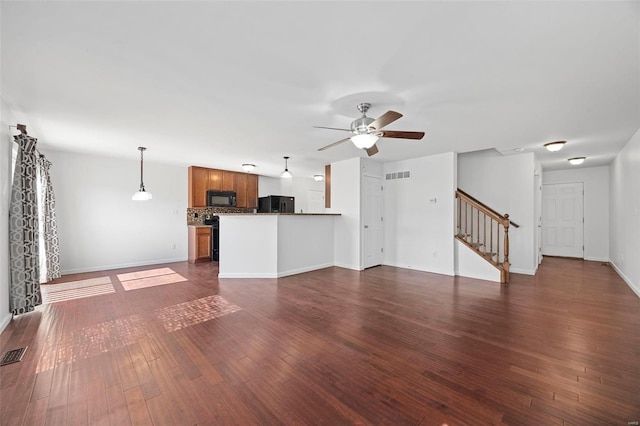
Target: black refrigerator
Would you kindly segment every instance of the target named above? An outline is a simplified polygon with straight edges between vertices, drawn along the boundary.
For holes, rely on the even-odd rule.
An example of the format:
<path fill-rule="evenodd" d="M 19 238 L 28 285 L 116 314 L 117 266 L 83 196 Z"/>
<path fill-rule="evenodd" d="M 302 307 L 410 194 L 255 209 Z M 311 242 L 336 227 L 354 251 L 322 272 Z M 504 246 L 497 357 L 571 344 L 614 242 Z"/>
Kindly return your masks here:
<path fill-rule="evenodd" d="M 268 196 L 259 198 L 259 204 L 258 213 L 295 213 L 295 198 L 290 196 L 285 196 L 272 195 Z"/>

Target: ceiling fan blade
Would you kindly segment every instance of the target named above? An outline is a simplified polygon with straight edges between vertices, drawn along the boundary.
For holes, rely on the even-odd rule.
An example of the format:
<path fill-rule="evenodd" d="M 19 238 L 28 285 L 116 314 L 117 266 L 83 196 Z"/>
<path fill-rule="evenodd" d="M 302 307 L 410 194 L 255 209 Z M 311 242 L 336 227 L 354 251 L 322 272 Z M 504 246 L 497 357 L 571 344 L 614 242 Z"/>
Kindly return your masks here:
<path fill-rule="evenodd" d="M 369 126 L 379 130 L 402 117 L 402 114 L 390 110 L 385 113 L 373 121 Z"/>
<path fill-rule="evenodd" d="M 325 129 L 335 130 L 344 131 L 351 131 L 350 129 L 336 128 L 331 127 L 317 126 L 313 126 L 314 128 Z"/>
<path fill-rule="evenodd" d="M 346 138 L 330 144 L 326 146 L 320 148 L 316 151 L 322 151 L 327 149 L 333 147 L 350 140 L 350 138 Z"/>
<path fill-rule="evenodd" d="M 418 140 L 423 138 L 425 134 L 424 132 L 404 131 L 384 131 L 380 133 L 380 137 L 391 138 L 414 139 Z"/>
<path fill-rule="evenodd" d="M 374 155 L 379 152 L 379 151 L 376 145 L 374 143 L 374 145 L 367 149 L 366 150 L 367 153 L 369 157 Z"/>

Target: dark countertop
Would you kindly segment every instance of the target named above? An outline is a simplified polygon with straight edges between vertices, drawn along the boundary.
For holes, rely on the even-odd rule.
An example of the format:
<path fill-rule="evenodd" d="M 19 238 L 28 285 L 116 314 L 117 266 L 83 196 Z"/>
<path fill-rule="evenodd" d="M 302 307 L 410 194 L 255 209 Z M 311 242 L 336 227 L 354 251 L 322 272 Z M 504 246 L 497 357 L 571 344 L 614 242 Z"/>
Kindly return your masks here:
<path fill-rule="evenodd" d="M 340 213 L 217 213 L 216 216 L 275 216 L 279 215 L 284 216 L 340 216 Z M 203 227 L 211 227 L 211 225 L 207 225 L 197 222 L 188 222 L 186 226 Z"/>

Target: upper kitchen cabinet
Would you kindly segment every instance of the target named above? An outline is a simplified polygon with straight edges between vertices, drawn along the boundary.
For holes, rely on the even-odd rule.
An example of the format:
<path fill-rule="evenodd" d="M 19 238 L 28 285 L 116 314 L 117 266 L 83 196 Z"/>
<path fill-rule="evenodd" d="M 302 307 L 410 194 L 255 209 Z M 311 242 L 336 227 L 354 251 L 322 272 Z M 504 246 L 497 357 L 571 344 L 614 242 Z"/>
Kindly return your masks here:
<path fill-rule="evenodd" d="M 235 183 L 236 181 L 236 177 L 239 173 L 234 172 L 230 171 L 222 171 L 222 186 L 221 190 L 224 191 L 236 191 L 237 188 Z"/>
<path fill-rule="evenodd" d="M 243 173 L 236 173 L 235 176 L 234 186 L 232 190 L 236 192 L 236 201 L 237 207 L 242 208 L 247 208 L 247 175 Z"/>
<path fill-rule="evenodd" d="M 223 171 L 222 170 L 214 169 L 207 169 L 209 172 L 209 185 L 208 189 L 210 190 L 214 190 L 221 191 L 222 189 L 223 175 Z"/>
<path fill-rule="evenodd" d="M 246 174 L 247 181 L 246 185 L 247 203 L 247 208 L 256 209 L 258 208 L 258 175 L 252 174 Z"/>
<path fill-rule="evenodd" d="M 195 166 L 188 167 L 188 207 L 206 207 L 206 192 L 209 188 L 209 169 Z"/>
<path fill-rule="evenodd" d="M 222 191 L 232 191 L 236 192 L 238 208 L 257 208 L 258 204 L 258 176 L 256 175 L 194 166 L 190 166 L 188 170 L 188 207 L 207 207 L 206 198 L 206 194 L 208 190 Z"/>

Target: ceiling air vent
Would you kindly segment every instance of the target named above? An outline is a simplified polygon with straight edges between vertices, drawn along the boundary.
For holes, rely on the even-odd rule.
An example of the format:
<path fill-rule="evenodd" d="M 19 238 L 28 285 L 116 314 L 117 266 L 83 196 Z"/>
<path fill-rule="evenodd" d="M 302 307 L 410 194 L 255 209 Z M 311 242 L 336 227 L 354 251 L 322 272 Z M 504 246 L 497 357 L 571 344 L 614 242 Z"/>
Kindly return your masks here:
<path fill-rule="evenodd" d="M 404 179 L 410 178 L 410 171 L 400 171 L 402 172 L 387 173 L 385 176 L 385 180 L 389 180 Z"/>

